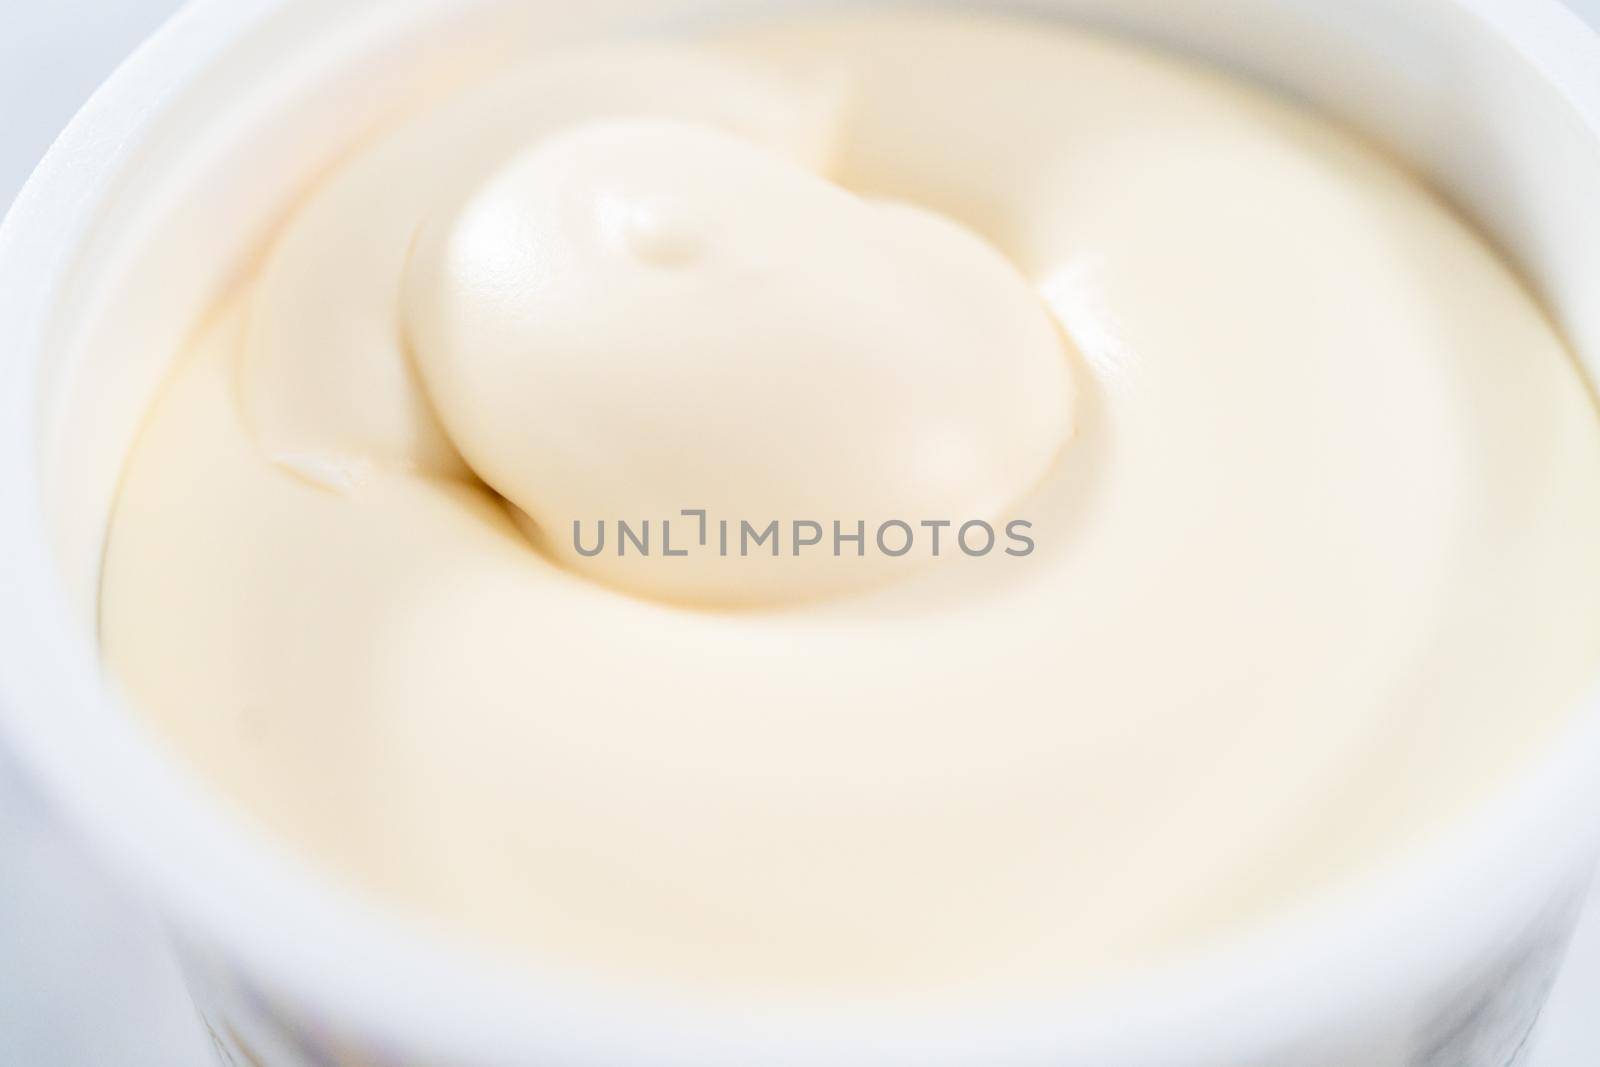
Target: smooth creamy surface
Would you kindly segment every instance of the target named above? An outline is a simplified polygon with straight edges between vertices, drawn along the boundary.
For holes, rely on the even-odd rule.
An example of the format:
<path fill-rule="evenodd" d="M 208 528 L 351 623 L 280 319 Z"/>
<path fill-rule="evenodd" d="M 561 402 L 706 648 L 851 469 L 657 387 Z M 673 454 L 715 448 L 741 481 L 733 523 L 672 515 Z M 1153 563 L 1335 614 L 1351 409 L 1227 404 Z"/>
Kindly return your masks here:
<path fill-rule="evenodd" d="M 414 360 L 443 424 L 474 472 L 547 533 L 539 540 L 572 566 L 630 589 L 698 603 L 767 601 L 820 595 L 866 580 L 867 564 L 846 566 L 832 553 L 832 524 L 930 518 L 988 518 L 1032 489 L 1067 439 L 1071 381 L 1058 328 L 1025 278 L 991 246 L 941 216 L 900 203 L 868 201 L 746 140 L 689 121 L 634 120 L 587 123 L 549 136 L 503 166 L 462 205 L 447 204 L 414 245 L 402 305 Z M 579 552 L 565 532 L 588 519 L 679 515 L 687 507 L 760 525 L 802 517 L 828 530 L 828 550 L 760 556 L 696 553 L 692 558 Z M 681 521 L 679 552 L 690 538 Z"/>
<path fill-rule="evenodd" d="M 1505 264 L 1416 180 L 1353 138 L 1266 95 L 1186 63 L 1052 24 L 904 11 L 748 27 L 696 42 L 624 45 L 542 62 L 411 122 L 353 157 L 297 208 L 252 284 L 208 319 L 155 410 L 130 463 L 108 547 L 101 614 L 107 660 L 150 721 L 221 793 L 329 868 L 438 925 L 559 965 L 744 991 L 891 996 L 1076 983 L 1202 942 L 1311 888 L 1375 865 L 1462 811 L 1539 743 L 1600 666 L 1600 419 L 1560 339 Z M 1030 554 L 933 552 L 667 558 L 572 552 L 569 524 L 671 517 L 695 507 L 727 519 L 1031 522 Z"/>

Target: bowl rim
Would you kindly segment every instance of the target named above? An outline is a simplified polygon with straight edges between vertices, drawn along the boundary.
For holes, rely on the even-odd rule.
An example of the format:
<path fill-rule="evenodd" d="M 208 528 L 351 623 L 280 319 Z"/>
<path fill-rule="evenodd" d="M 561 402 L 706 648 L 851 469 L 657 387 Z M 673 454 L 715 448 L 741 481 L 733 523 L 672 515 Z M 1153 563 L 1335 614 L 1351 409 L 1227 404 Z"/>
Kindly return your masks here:
<path fill-rule="evenodd" d="M 1511 933 L 1533 925 L 1558 891 L 1582 878 L 1600 831 L 1600 684 L 1539 757 L 1485 802 L 1483 809 L 1384 872 L 1311 900 L 1205 954 L 1074 997 L 1053 997 L 970 1013 L 875 1013 L 868 1019 L 808 1004 L 721 1011 L 665 993 L 481 959 L 364 903 L 308 870 L 215 804 L 133 720 L 99 666 L 93 637 L 76 621 L 56 572 L 43 510 L 36 407 L 39 368 L 65 279 L 116 176 L 157 116 L 223 51 L 291 0 L 195 0 L 166 24 L 108 79 L 57 140 L 0 225 L 0 459 L 0 560 L 6 561 L 0 609 L 0 729 L 44 794 L 132 886 L 154 900 L 186 944 L 222 954 L 271 996 L 418 1056 L 498 1062 L 745 1064 L 750 1063 L 1047 1063 L 1069 1054 L 1099 1065 L 1157 1062 L 1177 1048 L 1195 1062 L 1269 1052 L 1277 1043 L 1357 1017 L 1378 1018 L 1432 977 L 1467 970 Z M 1450 0 L 1521 57 L 1571 106 L 1587 133 L 1600 142 L 1600 37 L 1558 0 Z"/>

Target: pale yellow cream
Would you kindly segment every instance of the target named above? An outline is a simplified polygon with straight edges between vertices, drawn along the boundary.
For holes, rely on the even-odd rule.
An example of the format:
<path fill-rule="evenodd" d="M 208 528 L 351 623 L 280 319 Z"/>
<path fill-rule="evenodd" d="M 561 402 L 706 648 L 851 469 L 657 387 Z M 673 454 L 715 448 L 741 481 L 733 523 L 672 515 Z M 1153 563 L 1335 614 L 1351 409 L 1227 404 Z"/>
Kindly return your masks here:
<path fill-rule="evenodd" d="M 868 201 L 740 137 L 685 120 L 631 120 L 587 122 L 552 134 L 502 166 L 461 204 L 446 203 L 413 247 L 401 307 L 415 366 L 451 441 L 477 475 L 532 521 L 540 543 L 572 567 L 636 592 L 701 604 L 786 601 L 846 590 L 878 569 L 833 555 L 832 524 L 869 523 L 875 538 L 884 521 L 991 517 L 1032 490 L 1059 453 L 1069 431 L 1070 376 L 1061 337 L 1040 296 L 998 251 L 940 215 L 901 203 Z M 690 508 L 719 525 L 718 551 L 655 557 L 621 543 L 588 557 L 568 531 L 609 519 L 679 515 Z M 767 552 L 720 552 L 720 522 L 730 518 L 765 529 L 774 518 L 814 522 L 830 535 L 816 550 Z M 883 539 L 896 560 L 907 535 Z M 692 534 L 680 521 L 680 553 Z"/>
<path fill-rule="evenodd" d="M 546 963 L 725 989 L 892 996 L 1071 985 L 1202 942 L 1307 890 L 1379 864 L 1462 812 L 1538 744 L 1600 668 L 1600 418 L 1561 341 L 1507 266 L 1420 182 L 1354 138 L 1261 92 L 1177 60 L 1052 24 L 905 11 L 752 26 L 694 42 L 629 45 L 550 59 L 415 120 L 355 155 L 294 212 L 253 282 L 209 319 L 156 408 L 130 462 L 107 552 L 102 608 L 106 658 L 142 713 L 222 794 L 318 862 L 419 917 Z M 913 526 L 913 551 L 793 551 L 667 556 L 576 551 L 570 525 L 668 519 L 687 542 L 692 508 L 719 519 Z M 1027 531 L 1029 551 L 969 554 L 953 539 L 968 520 Z"/>

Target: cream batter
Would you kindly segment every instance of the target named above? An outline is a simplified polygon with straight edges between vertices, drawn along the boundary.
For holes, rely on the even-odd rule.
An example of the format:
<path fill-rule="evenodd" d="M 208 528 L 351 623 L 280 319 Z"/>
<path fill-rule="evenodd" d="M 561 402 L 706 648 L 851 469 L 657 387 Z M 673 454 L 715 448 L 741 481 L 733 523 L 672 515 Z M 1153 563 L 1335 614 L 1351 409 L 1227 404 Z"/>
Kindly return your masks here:
<path fill-rule="evenodd" d="M 1201 943 L 1310 889 L 1373 867 L 1464 810 L 1538 745 L 1600 663 L 1600 418 L 1560 339 L 1510 269 L 1421 183 L 1353 137 L 1266 94 L 1176 59 L 1049 23 L 902 11 L 821 17 L 552 58 L 416 119 L 353 157 L 296 210 L 255 278 L 198 332 L 132 455 L 111 532 L 101 604 L 105 656 L 143 714 L 220 793 L 327 868 L 434 924 L 548 963 L 746 992 L 885 997 L 1073 985 Z M 647 556 L 574 552 L 568 525 L 695 510 L 748 519 L 1027 521 L 1033 552 Z"/>

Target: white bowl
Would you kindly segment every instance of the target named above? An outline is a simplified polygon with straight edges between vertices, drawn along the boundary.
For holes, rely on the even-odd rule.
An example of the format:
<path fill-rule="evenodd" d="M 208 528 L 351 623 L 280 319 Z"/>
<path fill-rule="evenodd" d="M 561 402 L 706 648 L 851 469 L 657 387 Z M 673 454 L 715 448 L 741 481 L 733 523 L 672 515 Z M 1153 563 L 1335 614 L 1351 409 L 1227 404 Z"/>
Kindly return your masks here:
<path fill-rule="evenodd" d="M 611 987 L 549 971 L 510 970 L 431 939 L 314 875 L 218 806 L 125 709 L 98 663 L 93 617 L 100 550 L 119 470 L 141 416 L 195 318 L 246 268 L 275 219 L 352 138 L 427 97 L 497 68 L 532 48 L 649 23 L 797 6 L 757 0 L 206 0 L 187 9 L 106 83 L 42 164 L 0 230 L 0 686 L 5 737 L 85 835 L 163 909 L 222 1055 L 268 1067 L 335 1064 L 932 1065 L 1506 1067 L 1536 1014 L 1600 844 L 1600 693 L 1580 708 L 1545 754 L 1427 848 L 1353 886 L 1316 898 L 1214 952 L 1085 995 L 981 1012 L 838 1017 L 800 1003 L 732 1014 L 655 989 Z M 1600 376 L 1600 40 L 1554 0 L 1035 0 L 1031 8 L 1108 26 L 1206 56 L 1300 96 L 1371 134 L 1422 170 L 1502 246 L 1550 308 L 1593 377 Z"/>

